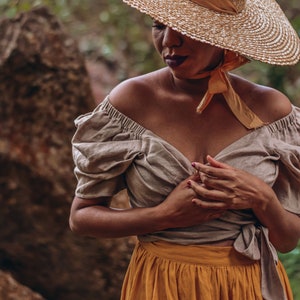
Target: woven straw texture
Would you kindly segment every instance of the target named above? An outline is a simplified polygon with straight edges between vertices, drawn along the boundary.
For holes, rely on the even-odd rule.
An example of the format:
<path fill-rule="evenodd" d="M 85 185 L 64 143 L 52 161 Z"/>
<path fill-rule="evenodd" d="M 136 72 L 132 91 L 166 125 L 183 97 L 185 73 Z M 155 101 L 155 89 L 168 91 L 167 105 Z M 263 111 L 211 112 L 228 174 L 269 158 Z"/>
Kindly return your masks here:
<path fill-rule="evenodd" d="M 193 39 L 236 52 L 251 59 L 258 60 L 266 63 L 280 65 L 292 65 L 297 63 L 300 58 L 300 41 L 296 32 L 275 0 L 232 0 L 237 6 L 241 6 L 239 2 L 245 2 L 245 7 L 239 13 L 235 14 L 219 13 L 201 6 L 190 0 L 122 0 L 126 3 L 142 12 L 147 14 L 156 20 Z"/>

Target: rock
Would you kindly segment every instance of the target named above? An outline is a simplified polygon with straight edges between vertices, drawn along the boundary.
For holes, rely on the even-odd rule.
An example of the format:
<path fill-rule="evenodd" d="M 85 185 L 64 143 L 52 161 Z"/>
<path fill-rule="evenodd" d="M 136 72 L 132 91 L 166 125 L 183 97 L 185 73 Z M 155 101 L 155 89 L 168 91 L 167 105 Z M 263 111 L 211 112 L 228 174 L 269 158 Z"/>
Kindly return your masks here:
<path fill-rule="evenodd" d="M 73 121 L 79 115 L 90 111 L 95 105 L 86 68 L 84 59 L 79 52 L 76 42 L 68 36 L 61 24 L 46 8 L 42 7 L 20 15 L 13 20 L 5 19 L 0 21 L 0 171 L 0 269 L 7 271 L 20 283 L 39 293 L 47 300 L 71 300 L 118 299 L 122 281 L 134 241 L 127 238 L 122 239 L 98 241 L 94 239 L 76 236 L 69 230 L 68 219 L 70 206 L 74 193 L 76 182 L 73 172 L 73 162 L 71 152 L 71 139 L 75 130 Z M 120 206 L 127 199 L 124 193 L 117 199 Z"/>
<path fill-rule="evenodd" d="M 9 273 L 7 273 L 0 271 L 0 299 L 5 300 L 19 300 L 17 299 L 24 300 L 44 300 L 45 298 L 26 287 L 20 284 L 16 281 L 13 278 Z"/>

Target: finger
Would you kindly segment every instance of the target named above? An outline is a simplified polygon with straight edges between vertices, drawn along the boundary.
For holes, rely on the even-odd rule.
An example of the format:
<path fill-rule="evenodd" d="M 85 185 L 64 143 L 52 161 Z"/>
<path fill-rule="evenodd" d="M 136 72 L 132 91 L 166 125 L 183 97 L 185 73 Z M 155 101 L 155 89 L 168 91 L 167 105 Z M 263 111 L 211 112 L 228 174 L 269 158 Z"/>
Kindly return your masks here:
<path fill-rule="evenodd" d="M 230 169 L 228 168 L 226 169 L 214 167 L 209 165 L 205 165 L 201 163 L 197 162 L 193 162 L 192 165 L 199 173 L 203 173 L 208 176 L 211 177 L 213 177 L 221 179 L 227 179 L 232 178 L 232 172 L 233 168 L 230 167 Z"/>
<path fill-rule="evenodd" d="M 194 173 L 187 178 L 189 180 L 190 180 L 197 181 L 195 182 L 202 180 L 200 178 L 200 174 L 198 170 L 195 170 L 195 173 Z"/>
<path fill-rule="evenodd" d="M 219 201 L 209 201 L 197 198 L 195 198 L 191 200 L 194 204 L 204 209 L 214 209 L 221 210 L 219 209 L 226 210 L 231 209 L 238 210 L 243 209 L 247 209 L 251 208 L 250 206 L 243 203 L 241 203 L 237 200 L 232 203 L 223 202 Z"/>
<path fill-rule="evenodd" d="M 209 155 L 207 155 L 207 160 L 210 165 L 217 168 L 230 169 L 231 169 L 233 168 L 229 165 L 218 161 L 211 156 Z"/>
<path fill-rule="evenodd" d="M 199 184 L 192 180 L 189 180 L 188 182 L 188 186 L 199 196 L 201 196 L 201 198 L 208 199 L 212 201 L 219 201 L 224 202 L 224 199 L 228 198 L 228 194 L 225 192 L 221 190 L 209 189 L 204 185 L 203 184 Z"/>
<path fill-rule="evenodd" d="M 231 182 L 227 181 L 229 180 L 220 179 L 215 177 L 207 176 L 207 175 L 203 173 L 199 173 L 201 181 L 207 188 L 211 189 L 215 189 L 223 192 L 227 194 L 231 194 L 233 190 L 233 189 L 231 186 Z"/>
<path fill-rule="evenodd" d="M 197 198 L 195 198 L 191 200 L 195 205 L 205 209 L 216 210 L 217 210 L 215 213 L 216 215 L 220 215 L 223 214 L 224 210 L 228 209 L 227 208 L 227 204 L 223 202 L 209 201 L 204 200 Z M 220 210 L 222 210 L 222 213 L 219 211 Z"/>

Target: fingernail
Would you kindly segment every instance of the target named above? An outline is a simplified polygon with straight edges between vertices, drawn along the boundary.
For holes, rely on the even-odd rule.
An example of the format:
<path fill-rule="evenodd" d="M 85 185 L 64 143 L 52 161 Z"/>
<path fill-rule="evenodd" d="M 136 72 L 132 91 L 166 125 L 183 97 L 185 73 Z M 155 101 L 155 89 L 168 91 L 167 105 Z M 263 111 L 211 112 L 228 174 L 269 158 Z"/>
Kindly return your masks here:
<path fill-rule="evenodd" d="M 196 163 L 194 162 L 193 161 L 191 165 L 194 167 L 196 166 Z"/>

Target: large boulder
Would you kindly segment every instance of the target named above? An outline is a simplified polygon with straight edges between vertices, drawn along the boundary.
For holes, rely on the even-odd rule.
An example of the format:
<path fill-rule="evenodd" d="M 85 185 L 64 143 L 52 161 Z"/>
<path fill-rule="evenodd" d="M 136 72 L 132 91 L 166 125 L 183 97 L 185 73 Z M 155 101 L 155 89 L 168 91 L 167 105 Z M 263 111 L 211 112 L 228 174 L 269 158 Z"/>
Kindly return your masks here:
<path fill-rule="evenodd" d="M 70 230 L 68 224 L 69 209 L 74 193 L 76 182 L 73 172 L 73 164 L 71 150 L 71 139 L 75 130 L 73 121 L 79 115 L 91 110 L 95 105 L 84 60 L 77 47 L 76 43 L 66 32 L 58 20 L 46 8 L 42 7 L 20 15 L 14 19 L 4 19 L 0 21 L 0 188 L 0 269 L 7 271 L 20 283 L 41 294 L 47 300 L 71 300 L 118 299 L 122 280 L 129 258 L 133 243 L 132 239 L 100 240 L 75 236 Z M 124 194 L 118 198 L 121 206 L 126 197 Z"/>

